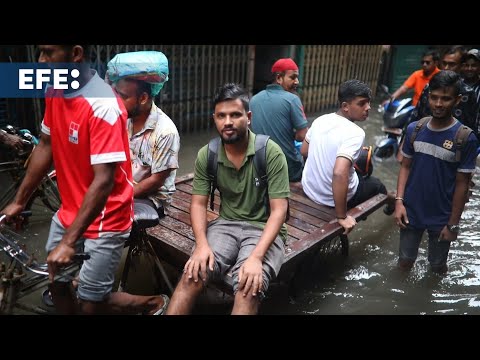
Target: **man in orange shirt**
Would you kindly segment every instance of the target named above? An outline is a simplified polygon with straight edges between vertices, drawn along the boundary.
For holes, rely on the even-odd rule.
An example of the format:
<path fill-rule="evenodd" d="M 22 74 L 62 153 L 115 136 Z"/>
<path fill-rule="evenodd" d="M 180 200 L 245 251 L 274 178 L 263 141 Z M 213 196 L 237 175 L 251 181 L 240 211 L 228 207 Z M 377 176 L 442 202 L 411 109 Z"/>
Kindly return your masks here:
<path fill-rule="evenodd" d="M 412 73 L 408 79 L 404 83 L 400 88 L 395 91 L 392 95 L 391 101 L 399 97 L 411 89 L 415 90 L 412 102 L 415 107 L 425 86 L 429 82 L 433 75 L 434 75 L 440 71 L 437 66 L 439 59 L 439 55 L 437 51 L 433 50 L 429 50 L 423 54 L 421 63 L 422 67 L 422 70 L 418 70 Z"/>

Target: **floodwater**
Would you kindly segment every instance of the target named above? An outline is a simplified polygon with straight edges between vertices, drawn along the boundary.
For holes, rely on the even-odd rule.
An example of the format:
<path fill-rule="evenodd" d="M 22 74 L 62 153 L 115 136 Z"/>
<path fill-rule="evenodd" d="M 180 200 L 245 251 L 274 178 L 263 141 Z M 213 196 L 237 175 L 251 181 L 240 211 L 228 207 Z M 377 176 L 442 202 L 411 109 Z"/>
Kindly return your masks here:
<path fill-rule="evenodd" d="M 319 315 L 328 314 L 399 314 L 480 314 L 480 253 L 479 249 L 480 219 L 476 215 L 480 209 L 480 191 L 476 189 L 462 216 L 461 231 L 457 241 L 452 243 L 448 261 L 449 271 L 444 277 L 431 273 L 428 267 L 425 239 L 422 243 L 416 264 L 410 273 L 400 273 L 396 267 L 399 238 L 399 232 L 391 217 L 387 217 L 381 210 L 369 216 L 367 220 L 360 222 L 349 236 L 350 242 L 349 256 L 344 257 L 338 253 L 327 254 L 322 253 L 297 276 L 293 286 L 289 287 L 284 284 L 272 285 L 260 310 L 261 314 Z M 192 172 L 196 153 L 216 133 L 212 130 L 182 136 L 179 175 Z M 35 249 L 39 260 L 46 255 L 43 249 L 49 226 L 48 216 L 33 218 L 24 237 L 31 250 Z M 392 158 L 379 162 L 375 162 L 374 175 L 380 178 L 390 190 L 395 190 L 399 164 Z M 370 117 L 366 122 L 360 124 L 367 134 L 366 145 L 375 145 L 384 136 L 381 131 L 382 119 L 373 105 Z M 228 314 L 229 307 L 213 298 L 214 306 L 199 306 L 199 313 Z M 40 294 L 32 294 L 31 301 L 38 301 Z M 478 173 L 474 180 L 479 184 Z"/>
<path fill-rule="evenodd" d="M 458 240 L 452 243 L 448 261 L 449 271 L 445 276 L 434 275 L 428 268 L 426 238 L 421 243 L 418 258 L 412 271 L 406 274 L 399 271 L 396 267 L 399 239 L 399 231 L 392 217 L 387 217 L 382 211 L 378 211 L 368 217 L 367 221 L 360 222 L 349 236 L 350 244 L 349 255 L 345 258 L 338 254 L 330 256 L 321 255 L 306 274 L 302 274 L 294 292 L 283 289 L 271 289 L 287 295 L 271 297 L 266 302 L 272 306 L 261 308 L 264 314 L 388 314 L 392 315 L 409 314 L 480 314 L 480 221 L 477 215 L 480 208 L 480 192 L 477 186 L 462 216 L 461 229 Z M 395 190 L 399 166 L 395 159 L 391 158 L 380 162 L 375 162 L 373 174 L 383 181 L 388 190 Z M 384 136 L 381 130 L 382 120 L 374 105 L 368 120 L 361 125 L 366 133 L 366 145 L 374 145 Z M 473 180 L 478 183 L 478 173 Z M 480 163 L 477 162 L 477 174 Z"/>

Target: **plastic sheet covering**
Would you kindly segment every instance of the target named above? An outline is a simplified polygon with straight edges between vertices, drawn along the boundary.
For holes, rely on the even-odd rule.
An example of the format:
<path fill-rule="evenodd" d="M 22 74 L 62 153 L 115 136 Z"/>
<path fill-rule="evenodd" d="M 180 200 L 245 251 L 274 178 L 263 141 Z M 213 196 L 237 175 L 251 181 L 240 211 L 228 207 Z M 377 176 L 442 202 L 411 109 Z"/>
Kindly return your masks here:
<path fill-rule="evenodd" d="M 133 78 L 139 80 L 145 81 L 152 84 L 152 96 L 156 96 L 163 87 L 168 78 L 169 71 L 168 66 L 168 59 L 162 52 L 156 51 L 137 51 L 118 54 L 108 62 L 107 66 L 106 79 L 109 82 L 116 82 L 123 78 Z"/>

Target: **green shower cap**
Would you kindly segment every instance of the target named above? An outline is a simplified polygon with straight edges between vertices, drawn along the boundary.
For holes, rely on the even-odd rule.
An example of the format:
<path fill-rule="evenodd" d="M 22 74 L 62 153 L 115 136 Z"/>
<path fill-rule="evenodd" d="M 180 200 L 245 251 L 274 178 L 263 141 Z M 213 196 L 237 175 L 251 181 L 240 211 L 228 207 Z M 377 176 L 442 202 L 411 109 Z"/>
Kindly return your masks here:
<path fill-rule="evenodd" d="M 169 70 L 168 67 L 168 59 L 162 52 L 154 51 L 137 51 L 118 54 L 108 62 L 106 75 L 109 81 L 116 82 L 124 78 L 130 78 L 147 82 L 151 84 L 152 96 L 156 96 L 161 90 L 168 79 Z"/>

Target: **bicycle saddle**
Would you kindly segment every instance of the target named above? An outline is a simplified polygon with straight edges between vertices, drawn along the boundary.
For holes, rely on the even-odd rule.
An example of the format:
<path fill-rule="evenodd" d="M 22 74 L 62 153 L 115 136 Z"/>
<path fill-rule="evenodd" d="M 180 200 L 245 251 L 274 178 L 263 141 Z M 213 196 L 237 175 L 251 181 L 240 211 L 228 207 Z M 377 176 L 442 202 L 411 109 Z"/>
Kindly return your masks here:
<path fill-rule="evenodd" d="M 153 227 L 159 224 L 159 217 L 157 211 L 150 205 L 138 199 L 134 199 L 134 226 L 138 229 L 144 229 L 148 228 Z"/>

